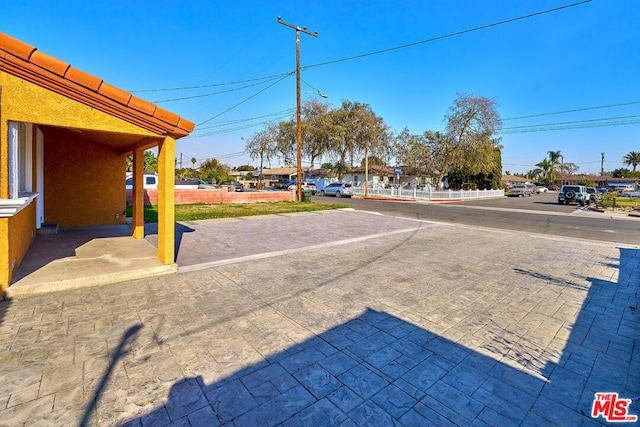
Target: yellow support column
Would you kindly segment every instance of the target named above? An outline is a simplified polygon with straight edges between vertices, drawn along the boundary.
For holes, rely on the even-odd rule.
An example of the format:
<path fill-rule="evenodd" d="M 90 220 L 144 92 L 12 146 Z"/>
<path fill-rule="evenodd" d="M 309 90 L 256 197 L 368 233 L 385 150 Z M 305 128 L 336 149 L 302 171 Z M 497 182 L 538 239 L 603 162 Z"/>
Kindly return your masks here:
<path fill-rule="evenodd" d="M 132 237 L 136 239 L 144 239 L 144 149 L 135 149 L 133 152 L 133 178 L 132 201 Z"/>
<path fill-rule="evenodd" d="M 158 147 L 158 259 L 164 264 L 174 264 L 175 232 L 175 191 L 174 187 L 175 181 L 175 139 L 171 137 L 167 136 L 164 140 Z"/>

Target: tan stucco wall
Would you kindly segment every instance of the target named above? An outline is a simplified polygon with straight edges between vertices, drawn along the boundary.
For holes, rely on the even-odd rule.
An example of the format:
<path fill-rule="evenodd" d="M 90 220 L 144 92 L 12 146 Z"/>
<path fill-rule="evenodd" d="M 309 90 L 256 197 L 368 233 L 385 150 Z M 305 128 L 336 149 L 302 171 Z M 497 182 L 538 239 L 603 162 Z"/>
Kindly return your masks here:
<path fill-rule="evenodd" d="M 36 235 L 35 222 L 35 203 L 31 203 L 15 215 L 7 218 L 0 218 L 0 252 L 7 255 L 0 258 L 0 299 L 6 292 L 6 290 L 12 279 L 13 275 L 21 263 Z"/>
<path fill-rule="evenodd" d="M 44 203 L 45 223 L 57 223 L 59 227 L 74 227 L 79 226 L 121 224 L 125 222 L 125 199 L 126 195 L 125 184 L 125 158 L 107 147 L 102 145 L 83 140 L 81 136 L 65 130 L 53 128 L 44 128 L 44 171 L 45 193 Z"/>

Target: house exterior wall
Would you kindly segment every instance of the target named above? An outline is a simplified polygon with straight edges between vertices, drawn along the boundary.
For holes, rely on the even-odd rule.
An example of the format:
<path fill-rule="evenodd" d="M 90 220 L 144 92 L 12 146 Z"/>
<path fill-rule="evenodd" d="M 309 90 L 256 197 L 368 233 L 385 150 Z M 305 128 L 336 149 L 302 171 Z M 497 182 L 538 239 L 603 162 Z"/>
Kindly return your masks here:
<path fill-rule="evenodd" d="M 57 223 L 59 227 L 75 227 L 82 226 L 124 224 L 125 219 L 125 189 L 123 185 L 125 178 L 125 158 L 107 147 L 102 145 L 83 140 L 82 135 L 56 128 L 45 128 L 44 133 L 44 176 L 45 188 L 44 201 L 45 223 Z"/>
<path fill-rule="evenodd" d="M 30 205 L 19 211 L 16 215 L 4 218 L 0 218 L 0 255 L 0 292 L 0 298 L 3 297 L 13 277 L 14 273 L 20 265 L 36 235 L 35 220 L 35 203 L 31 203 Z"/>
<path fill-rule="evenodd" d="M 2 98 L 7 101 L 2 103 L 3 121 L 8 120 L 46 125 L 127 133 L 157 137 L 157 135 L 140 127 L 49 90 L 4 72 L 0 71 L 0 84 L 2 88 Z"/>
<path fill-rule="evenodd" d="M 54 173 L 44 183 L 49 206 L 45 207 L 45 221 L 54 221 L 63 226 L 69 225 L 116 224 L 115 213 L 124 211 L 124 158 L 97 146 L 81 145 L 81 134 L 77 134 L 75 146 L 67 139 L 56 153 L 66 157 L 56 158 L 54 153 L 45 149 L 45 168 Z M 149 131 L 3 71 L 0 71 L 0 199 L 7 199 L 9 195 L 9 156 L 8 125 L 10 121 L 37 124 L 42 129 L 50 129 L 46 125 L 127 133 L 144 136 L 158 136 Z M 21 263 L 35 235 L 36 214 L 35 197 L 15 215 L 0 219 L 0 299 L 4 294 L 11 281 L 14 272 Z M 89 192 L 86 188 L 70 194 L 69 188 L 75 188 L 84 176 L 83 167 L 94 175 L 106 180 L 90 182 L 96 186 Z M 115 188 L 117 193 L 105 195 L 95 189 Z M 33 183 L 37 181 L 40 171 L 34 168 Z M 113 185 L 109 180 L 117 181 L 119 185 Z M 47 208 L 51 209 L 52 218 L 48 215 Z M 80 152 L 72 153 L 72 146 Z M 100 193 L 98 199 L 90 195 Z M 63 176 L 64 182 L 56 181 Z M 43 140 L 47 145 L 47 136 Z M 53 147 L 49 142 L 48 149 Z"/>

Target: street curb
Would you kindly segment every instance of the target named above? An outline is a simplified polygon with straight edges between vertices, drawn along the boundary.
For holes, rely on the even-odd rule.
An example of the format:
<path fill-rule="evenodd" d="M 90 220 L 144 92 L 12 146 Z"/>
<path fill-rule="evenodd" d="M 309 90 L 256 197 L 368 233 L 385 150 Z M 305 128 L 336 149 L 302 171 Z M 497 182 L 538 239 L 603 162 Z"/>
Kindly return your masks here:
<path fill-rule="evenodd" d="M 414 199 L 394 198 L 378 197 L 362 197 L 363 200 L 385 201 L 398 202 L 416 202 L 416 200 Z"/>

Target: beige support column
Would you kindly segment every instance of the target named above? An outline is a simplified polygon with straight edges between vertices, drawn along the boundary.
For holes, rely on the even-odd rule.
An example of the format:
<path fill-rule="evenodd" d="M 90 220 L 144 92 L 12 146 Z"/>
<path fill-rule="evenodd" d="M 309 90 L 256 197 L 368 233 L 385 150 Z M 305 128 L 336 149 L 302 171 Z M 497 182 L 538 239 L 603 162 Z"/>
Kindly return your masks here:
<path fill-rule="evenodd" d="M 175 232 L 175 191 L 174 187 L 175 181 L 175 139 L 168 136 L 158 145 L 158 259 L 164 264 L 174 264 Z"/>
<path fill-rule="evenodd" d="M 144 149 L 135 149 L 133 152 L 133 177 L 132 200 L 132 237 L 136 239 L 144 239 Z"/>

